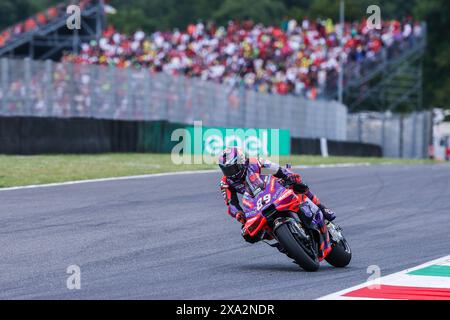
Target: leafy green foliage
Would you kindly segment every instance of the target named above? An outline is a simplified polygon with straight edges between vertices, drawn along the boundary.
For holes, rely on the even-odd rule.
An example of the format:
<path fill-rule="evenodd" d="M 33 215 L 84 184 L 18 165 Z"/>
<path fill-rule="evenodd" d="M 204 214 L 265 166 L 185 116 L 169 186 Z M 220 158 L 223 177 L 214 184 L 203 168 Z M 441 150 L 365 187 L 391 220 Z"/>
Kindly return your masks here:
<path fill-rule="evenodd" d="M 266 24 L 272 24 L 273 22 L 278 20 L 287 13 L 286 8 L 283 3 L 275 0 L 260 0 L 256 1 L 252 0 L 242 0 L 238 1 L 232 0 L 225 0 L 218 10 L 213 15 L 214 20 L 223 24 L 232 17 L 233 19 L 244 20 L 249 19 L 265 23 Z"/>
<path fill-rule="evenodd" d="M 427 21 L 427 25 L 428 31 L 427 35 L 428 39 L 428 45 L 424 63 L 424 77 L 425 99 L 429 98 L 430 105 L 439 107 L 450 108 L 450 36 L 447 34 L 450 29 L 450 1 L 446 0 L 436 0 L 432 1 L 419 1 L 417 5 L 414 9 L 415 16 L 419 19 Z"/>

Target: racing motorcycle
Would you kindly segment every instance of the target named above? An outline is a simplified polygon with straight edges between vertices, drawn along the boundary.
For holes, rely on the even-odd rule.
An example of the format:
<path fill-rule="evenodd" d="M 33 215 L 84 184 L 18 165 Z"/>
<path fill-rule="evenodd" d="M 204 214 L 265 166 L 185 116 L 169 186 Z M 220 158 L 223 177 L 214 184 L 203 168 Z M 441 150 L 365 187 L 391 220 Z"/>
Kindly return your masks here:
<path fill-rule="evenodd" d="M 285 254 L 306 271 L 318 271 L 321 261 L 326 260 L 330 265 L 340 268 L 347 266 L 350 262 L 352 253 L 348 243 L 342 233 L 342 229 L 337 225 L 331 222 L 325 223 L 322 212 L 307 196 L 295 192 L 294 187 L 288 183 L 269 175 L 262 175 L 255 173 L 246 177 L 247 190 L 243 196 L 242 202 L 246 220 L 242 230 L 243 234 L 263 241 Z"/>

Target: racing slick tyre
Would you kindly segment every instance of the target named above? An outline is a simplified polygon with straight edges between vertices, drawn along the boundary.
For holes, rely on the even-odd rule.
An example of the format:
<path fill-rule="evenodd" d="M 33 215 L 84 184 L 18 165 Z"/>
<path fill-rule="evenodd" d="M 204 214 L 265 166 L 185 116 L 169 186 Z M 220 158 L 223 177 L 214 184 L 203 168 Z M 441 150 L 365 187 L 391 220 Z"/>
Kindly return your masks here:
<path fill-rule="evenodd" d="M 351 250 L 346 240 L 342 239 L 341 241 L 337 243 L 333 243 L 332 247 L 332 251 L 329 254 L 325 259 L 329 264 L 335 267 L 340 268 L 346 267 L 349 264 L 351 260 L 352 256 Z"/>
<path fill-rule="evenodd" d="M 274 231 L 275 234 L 279 242 L 286 251 L 287 251 L 288 255 L 294 259 L 298 265 L 306 271 L 313 272 L 318 270 L 320 265 L 319 261 L 317 259 L 312 259 L 305 251 L 301 244 L 296 239 L 292 233 L 288 225 L 285 223 L 278 226 Z"/>

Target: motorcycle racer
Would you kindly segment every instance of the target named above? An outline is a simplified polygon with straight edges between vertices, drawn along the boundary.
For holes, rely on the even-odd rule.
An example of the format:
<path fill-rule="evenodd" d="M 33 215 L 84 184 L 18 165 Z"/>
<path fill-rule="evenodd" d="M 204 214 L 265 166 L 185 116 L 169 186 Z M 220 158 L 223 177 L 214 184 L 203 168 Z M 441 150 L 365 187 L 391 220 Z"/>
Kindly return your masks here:
<path fill-rule="evenodd" d="M 320 201 L 318 197 L 311 192 L 307 184 L 303 182 L 301 176 L 266 159 L 260 158 L 248 158 L 239 147 L 232 147 L 224 150 L 222 154 L 219 158 L 219 167 L 221 168 L 223 175 L 220 182 L 220 189 L 224 198 L 225 202 L 228 207 L 228 214 L 240 222 L 244 225 L 246 221 L 245 215 L 239 201 L 238 194 L 243 194 L 248 190 L 245 182 L 247 177 L 255 173 L 260 174 L 263 168 L 274 172 L 273 176 L 291 184 L 295 192 L 306 196 L 316 205 L 320 208 L 325 219 L 332 222 L 335 218 L 334 212 L 324 206 Z M 244 236 L 245 240 L 249 242 L 253 242 L 252 240 Z"/>

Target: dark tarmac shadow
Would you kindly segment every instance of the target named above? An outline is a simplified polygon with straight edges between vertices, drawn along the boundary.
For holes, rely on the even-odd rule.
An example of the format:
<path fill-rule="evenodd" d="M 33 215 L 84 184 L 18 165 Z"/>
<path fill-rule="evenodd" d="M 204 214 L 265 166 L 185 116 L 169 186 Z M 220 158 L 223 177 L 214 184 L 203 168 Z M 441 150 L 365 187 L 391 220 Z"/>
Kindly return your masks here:
<path fill-rule="evenodd" d="M 275 264 L 274 263 L 268 264 L 260 263 L 241 265 L 243 266 L 236 267 L 236 270 L 243 271 L 248 271 L 277 272 L 301 273 L 308 274 L 313 274 L 325 272 L 336 271 L 342 271 L 346 270 L 348 271 L 352 270 L 351 265 L 345 268 L 337 268 L 333 267 L 326 263 L 322 263 L 318 271 L 314 272 L 306 272 L 300 267 L 292 261 L 287 260 L 286 262 L 282 262 Z"/>

